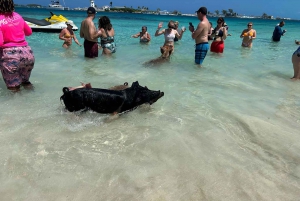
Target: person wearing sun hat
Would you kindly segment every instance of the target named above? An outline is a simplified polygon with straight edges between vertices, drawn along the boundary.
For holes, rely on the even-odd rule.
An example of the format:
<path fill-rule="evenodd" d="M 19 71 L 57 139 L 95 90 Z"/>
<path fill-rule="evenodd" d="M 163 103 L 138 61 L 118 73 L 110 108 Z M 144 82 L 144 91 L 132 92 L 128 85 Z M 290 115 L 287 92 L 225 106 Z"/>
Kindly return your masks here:
<path fill-rule="evenodd" d="M 82 21 L 80 29 L 80 37 L 83 38 L 84 38 L 84 51 L 85 57 L 91 58 L 98 57 L 98 38 L 100 37 L 101 33 L 101 31 L 96 29 L 96 28 L 93 21 L 94 17 L 95 19 L 96 11 L 94 7 L 89 7 L 87 10 L 87 18 Z"/>
<path fill-rule="evenodd" d="M 72 38 L 80 47 L 81 45 L 78 41 L 75 34 L 74 33 L 72 29 L 72 28 L 74 25 L 73 21 L 69 20 L 64 23 L 68 26 L 66 28 L 62 29 L 62 30 L 59 35 L 59 39 L 64 40 L 64 42 L 62 46 L 62 47 L 67 48 L 69 48 L 72 44 Z"/>

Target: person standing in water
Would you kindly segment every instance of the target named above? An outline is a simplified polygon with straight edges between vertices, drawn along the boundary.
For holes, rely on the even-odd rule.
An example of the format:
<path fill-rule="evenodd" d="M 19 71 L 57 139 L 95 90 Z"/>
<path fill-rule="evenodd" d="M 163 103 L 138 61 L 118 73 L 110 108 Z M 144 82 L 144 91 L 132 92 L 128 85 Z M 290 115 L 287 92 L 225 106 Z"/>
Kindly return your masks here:
<path fill-rule="evenodd" d="M 67 48 L 69 48 L 72 44 L 72 38 L 80 47 L 81 45 L 78 41 L 75 34 L 72 29 L 74 25 L 74 23 L 70 20 L 69 19 L 66 23 L 67 27 L 61 30 L 63 31 L 60 32 L 59 39 L 64 40 L 64 42 L 62 46 L 62 47 Z"/>
<path fill-rule="evenodd" d="M 227 30 L 225 26 L 224 28 L 224 23 L 225 23 L 224 19 L 221 17 L 219 17 L 217 21 L 217 26 L 216 26 L 212 35 L 214 37 L 213 42 L 212 42 L 210 47 L 210 51 L 216 53 L 223 53 L 225 45 L 224 42 L 227 37 Z"/>
<path fill-rule="evenodd" d="M 97 31 L 93 21 L 94 17 L 95 19 L 96 12 L 95 8 L 91 7 L 90 6 L 87 10 L 87 13 L 88 15 L 86 19 L 82 21 L 80 29 L 80 37 L 83 38 L 84 38 L 84 47 L 85 57 L 91 58 L 98 57 L 98 38 L 99 38 L 101 34 L 101 30 Z"/>
<path fill-rule="evenodd" d="M 141 32 L 140 32 L 136 34 L 131 36 L 131 37 L 136 38 L 140 37 L 140 42 L 142 43 L 146 43 L 150 42 L 151 38 L 150 34 L 147 32 L 147 27 L 145 26 L 143 26 Z"/>
<path fill-rule="evenodd" d="M 282 20 L 275 28 L 273 32 L 272 40 L 275 42 L 279 42 L 281 38 L 281 36 L 283 36 L 286 32 L 286 30 L 282 30 L 282 28 L 285 24 L 284 20 L 283 22 Z"/>
<path fill-rule="evenodd" d="M 163 47 L 164 47 L 170 50 L 170 56 L 174 51 L 174 40 L 176 36 L 179 40 L 180 40 L 182 36 L 181 34 L 180 36 L 175 28 L 174 21 L 170 20 L 168 24 L 168 28 L 160 31 L 161 27 L 162 29 L 163 24 L 164 23 L 160 22 L 157 29 L 155 33 L 155 37 L 156 37 L 163 34 L 165 38 L 165 41 Z"/>
<path fill-rule="evenodd" d="M 297 50 L 293 53 L 292 58 L 293 67 L 294 71 L 294 76 L 290 79 L 295 80 L 299 80 L 300 78 L 300 45 Z"/>
<path fill-rule="evenodd" d="M 114 40 L 115 32 L 110 20 L 107 16 L 103 16 L 99 19 L 98 23 L 98 27 L 101 32 L 100 36 L 101 42 L 101 46 L 103 49 L 102 55 L 103 54 L 111 54 L 116 52 L 116 44 Z"/>
<path fill-rule="evenodd" d="M 249 22 L 247 26 L 248 28 L 243 30 L 240 36 L 240 38 L 243 38 L 242 45 L 242 47 L 250 47 L 250 48 L 252 47 L 253 39 L 257 38 L 256 37 L 256 30 L 253 29 L 253 23 L 251 22 Z"/>
<path fill-rule="evenodd" d="M 210 24 L 206 16 L 207 14 L 207 8 L 205 7 L 200 7 L 197 12 L 196 10 L 197 16 L 200 21 L 196 29 L 190 23 L 189 29 L 192 34 L 192 38 L 195 39 L 196 46 L 195 53 L 195 63 L 199 65 L 202 65 L 203 62 L 209 49 L 208 40 L 208 34 L 210 30 Z"/>
<path fill-rule="evenodd" d="M 18 13 L 14 12 L 14 4 L 13 0 L 0 0 L 0 61 L 0 69 L 5 83 L 8 89 L 14 91 L 18 91 L 21 85 L 25 87 L 31 87 L 32 85 L 29 80 L 32 70 L 34 66 L 35 60 L 32 49 L 31 48 L 26 40 L 25 36 L 29 36 L 32 34 L 32 30 Z"/>

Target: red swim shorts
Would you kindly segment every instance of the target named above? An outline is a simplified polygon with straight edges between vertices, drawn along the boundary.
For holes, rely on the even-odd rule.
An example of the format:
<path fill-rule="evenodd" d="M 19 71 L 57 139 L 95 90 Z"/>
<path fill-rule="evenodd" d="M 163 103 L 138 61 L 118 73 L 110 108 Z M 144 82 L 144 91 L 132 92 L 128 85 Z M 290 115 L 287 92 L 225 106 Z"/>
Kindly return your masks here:
<path fill-rule="evenodd" d="M 211 43 L 210 50 L 212 52 L 219 53 L 223 53 L 224 47 L 224 41 L 215 41 Z"/>

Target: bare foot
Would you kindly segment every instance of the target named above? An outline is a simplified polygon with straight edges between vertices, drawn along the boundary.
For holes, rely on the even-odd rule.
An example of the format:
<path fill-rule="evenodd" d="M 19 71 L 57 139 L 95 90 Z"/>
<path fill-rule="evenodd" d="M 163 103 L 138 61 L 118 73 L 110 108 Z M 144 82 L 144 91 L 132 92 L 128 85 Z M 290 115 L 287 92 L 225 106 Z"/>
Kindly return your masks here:
<path fill-rule="evenodd" d="M 15 86 L 17 87 L 8 87 L 6 88 L 13 92 L 17 92 L 20 91 L 20 86 Z"/>
<path fill-rule="evenodd" d="M 29 81 L 25 82 L 23 82 L 22 85 L 25 89 L 33 89 L 34 88 L 31 82 Z"/>

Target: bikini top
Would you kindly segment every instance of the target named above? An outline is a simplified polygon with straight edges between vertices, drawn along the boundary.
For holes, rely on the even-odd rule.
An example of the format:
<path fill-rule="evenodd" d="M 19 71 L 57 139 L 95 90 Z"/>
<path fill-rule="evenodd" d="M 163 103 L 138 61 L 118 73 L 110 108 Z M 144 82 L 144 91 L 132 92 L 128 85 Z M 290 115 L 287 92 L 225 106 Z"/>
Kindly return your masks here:
<path fill-rule="evenodd" d="M 147 32 L 144 33 L 144 35 L 141 31 L 140 34 L 140 42 L 146 42 L 150 41 L 146 38 L 141 39 L 141 37 L 146 36 L 147 36 Z"/>
<path fill-rule="evenodd" d="M 295 52 L 296 54 L 300 54 L 300 45 L 297 50 Z"/>
<path fill-rule="evenodd" d="M 114 42 L 114 37 L 113 36 L 109 36 L 108 32 L 106 29 L 105 32 L 107 36 L 108 37 L 101 37 L 101 45 L 104 44 L 110 43 Z"/>
<path fill-rule="evenodd" d="M 175 37 L 175 34 L 171 32 L 170 32 L 168 35 L 166 31 L 165 33 L 165 41 L 171 42 L 174 41 Z"/>
<path fill-rule="evenodd" d="M 253 31 L 252 30 L 249 32 L 247 32 L 242 35 L 244 36 L 251 36 L 252 38 L 253 34 Z"/>
<path fill-rule="evenodd" d="M 224 27 L 221 27 L 218 32 L 218 35 L 215 36 L 223 37 L 224 34 L 222 28 Z M 214 34 L 216 32 L 217 26 L 214 30 Z"/>
<path fill-rule="evenodd" d="M 64 38 L 73 38 L 73 35 L 69 34 L 66 33 L 64 36 Z"/>

